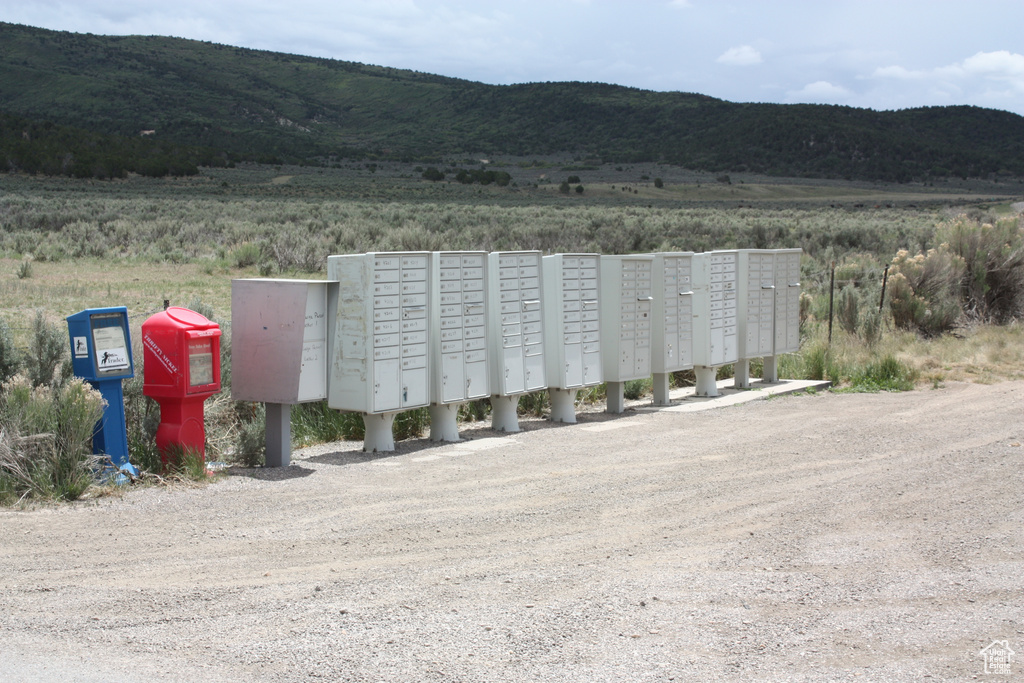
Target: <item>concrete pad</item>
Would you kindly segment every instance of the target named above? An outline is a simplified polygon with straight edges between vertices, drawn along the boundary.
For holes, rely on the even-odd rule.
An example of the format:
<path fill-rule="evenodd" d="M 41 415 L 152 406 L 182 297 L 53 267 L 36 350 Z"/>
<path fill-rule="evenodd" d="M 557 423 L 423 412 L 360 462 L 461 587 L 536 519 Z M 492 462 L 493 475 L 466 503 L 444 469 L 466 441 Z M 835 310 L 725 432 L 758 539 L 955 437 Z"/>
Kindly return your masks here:
<path fill-rule="evenodd" d="M 692 412 L 724 407 L 786 394 L 810 390 L 823 391 L 832 385 L 829 381 L 783 379 L 774 383 L 752 382 L 749 389 L 736 389 L 733 385 L 735 381 L 731 378 L 716 382 L 721 395 L 714 397 L 694 397 L 694 388 L 690 387 L 672 390 L 669 396 L 674 405 L 666 406 L 653 406 L 646 402 L 637 402 L 629 407 L 637 411 Z"/>

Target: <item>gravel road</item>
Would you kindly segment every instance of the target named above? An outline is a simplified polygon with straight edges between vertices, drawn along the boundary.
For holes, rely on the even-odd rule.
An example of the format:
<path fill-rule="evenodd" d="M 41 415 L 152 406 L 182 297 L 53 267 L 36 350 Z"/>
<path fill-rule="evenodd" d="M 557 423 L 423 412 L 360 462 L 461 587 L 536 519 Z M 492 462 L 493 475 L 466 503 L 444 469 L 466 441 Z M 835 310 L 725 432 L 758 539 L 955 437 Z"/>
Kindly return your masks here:
<path fill-rule="evenodd" d="M 289 469 L 236 471 L 211 486 L 139 489 L 122 496 L 29 511 L 0 510 L 0 681 L 124 682 L 214 681 L 662 681 L 1009 680 L 1024 671 L 1024 661 L 1014 663 L 1011 677 L 986 675 L 981 650 L 998 638 L 1024 658 L 1024 381 L 987 385 L 955 384 L 907 393 L 795 395 L 698 413 L 633 410 L 619 417 L 587 412 L 576 426 L 524 421 L 524 432 L 505 436 L 482 428 L 463 430 L 469 440 L 458 444 L 402 443 L 394 454 L 362 454 L 358 444 L 335 444 L 297 452 Z"/>

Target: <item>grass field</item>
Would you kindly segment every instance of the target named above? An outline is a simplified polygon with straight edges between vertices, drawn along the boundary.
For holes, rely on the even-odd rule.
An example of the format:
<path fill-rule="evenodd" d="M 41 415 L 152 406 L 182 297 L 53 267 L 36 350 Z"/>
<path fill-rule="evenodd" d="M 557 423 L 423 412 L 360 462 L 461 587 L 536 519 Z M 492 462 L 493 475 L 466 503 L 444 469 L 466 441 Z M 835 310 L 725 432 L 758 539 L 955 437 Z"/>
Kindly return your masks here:
<path fill-rule="evenodd" d="M 802 247 L 802 283 L 807 299 L 801 353 L 783 360 L 782 374 L 825 376 L 849 385 L 889 387 L 872 379 L 896 366 L 902 374 L 892 386 L 940 386 L 947 381 L 991 382 L 1024 377 L 1024 330 L 1021 325 L 961 325 L 950 334 L 928 339 L 895 328 L 889 315 L 879 318 L 879 339 L 836 323 L 831 344 L 827 342 L 828 286 L 832 263 L 836 266 L 837 293 L 846 288 L 866 313 L 877 307 L 883 270 L 900 248 L 915 254 L 936 247 L 938 226 L 964 214 L 976 225 L 1010 217 L 1024 198 L 1024 185 L 978 181 L 909 186 L 716 176 L 656 165 L 591 167 L 552 160 L 489 161 L 514 179 L 505 187 L 421 179 L 422 168 L 409 164 L 349 164 L 339 168 L 253 167 L 205 171 L 196 178 L 158 180 L 139 177 L 110 182 L 7 176 L 0 202 L 0 314 L 11 328 L 17 345 L 26 349 L 33 315 L 40 310 L 54 324 L 85 308 L 126 305 L 138 346 L 140 324 L 164 304 L 203 306 L 229 330 L 232 278 L 263 276 L 323 278 L 327 254 L 414 249 L 530 249 L 611 253 L 738 248 Z M 226 395 L 207 411 L 218 425 L 208 430 L 215 457 L 229 453 L 241 427 Z M 563 194 L 558 187 L 570 175 L 577 175 L 585 192 Z M 463 160 L 441 168 L 447 174 L 457 167 L 480 167 L 480 160 Z"/>

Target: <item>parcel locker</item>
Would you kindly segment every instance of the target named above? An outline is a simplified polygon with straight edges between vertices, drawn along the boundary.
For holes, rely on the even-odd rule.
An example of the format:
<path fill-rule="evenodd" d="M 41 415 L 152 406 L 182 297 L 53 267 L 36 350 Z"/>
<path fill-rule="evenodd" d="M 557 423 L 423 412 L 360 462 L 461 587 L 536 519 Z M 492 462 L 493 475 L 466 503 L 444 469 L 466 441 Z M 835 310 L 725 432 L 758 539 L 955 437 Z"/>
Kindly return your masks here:
<path fill-rule="evenodd" d="M 602 341 L 603 376 L 607 384 L 607 412 L 620 413 L 624 411 L 624 383 L 629 380 L 642 379 L 651 375 L 653 292 L 652 268 L 654 257 L 650 255 L 607 255 L 601 257 L 601 306 L 600 333 Z"/>
<path fill-rule="evenodd" d="M 335 409 L 363 413 L 366 426 L 365 450 L 394 450 L 391 428 L 395 412 L 428 406 L 432 360 L 428 352 L 428 341 L 435 332 L 431 314 L 433 285 L 431 252 L 379 252 L 365 254 L 329 256 L 327 264 L 328 279 L 338 281 L 337 292 L 327 306 L 335 313 L 335 330 L 328 381 L 328 405 Z"/>
<path fill-rule="evenodd" d="M 517 404 L 520 394 L 546 389 L 544 327 L 544 294 L 541 251 L 510 251 L 490 253 L 488 265 L 489 297 L 488 312 L 488 345 L 491 355 L 491 382 L 492 428 L 501 431 L 518 432 Z"/>
<path fill-rule="evenodd" d="M 715 376 L 717 367 L 733 363 L 738 359 L 737 309 L 737 251 L 715 251 L 696 254 L 692 257 L 694 339 L 693 362 L 697 380 L 696 395 L 713 396 L 718 394 Z"/>
<path fill-rule="evenodd" d="M 543 257 L 544 301 L 544 328 L 546 377 L 551 399 L 553 421 L 575 422 L 575 396 L 579 388 L 599 384 L 603 381 L 601 362 L 600 304 L 600 256 L 596 254 L 556 254 Z"/>
<path fill-rule="evenodd" d="M 652 266 L 653 276 L 652 353 L 651 357 L 655 405 L 669 405 L 669 373 L 693 368 L 693 313 L 692 252 L 668 252 L 655 254 Z"/>
<path fill-rule="evenodd" d="M 433 367 L 431 386 L 431 440 L 458 441 L 457 406 L 467 401 L 489 396 L 488 352 L 486 334 L 488 299 L 488 254 L 482 251 L 462 252 L 443 251 L 432 253 L 433 273 L 431 319 L 434 331 L 429 340 L 429 353 Z"/>

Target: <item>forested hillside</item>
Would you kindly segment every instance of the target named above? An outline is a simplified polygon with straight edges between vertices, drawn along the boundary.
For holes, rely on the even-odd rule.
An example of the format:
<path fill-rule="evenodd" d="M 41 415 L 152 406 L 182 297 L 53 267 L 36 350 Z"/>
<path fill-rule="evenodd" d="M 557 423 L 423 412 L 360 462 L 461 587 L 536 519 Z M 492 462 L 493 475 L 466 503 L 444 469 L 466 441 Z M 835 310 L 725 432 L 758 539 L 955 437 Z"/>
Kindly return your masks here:
<path fill-rule="evenodd" d="M 383 67 L 238 48 L 190 40 L 149 36 L 114 37 L 51 31 L 0 22 L 0 109 L 10 115 L 4 118 L 0 163 L 8 169 L 51 173 L 53 162 L 29 164 L 27 158 L 81 157 L 73 136 L 44 136 L 49 123 L 122 139 L 92 146 L 124 150 L 122 168 L 145 167 L 144 158 L 178 159 L 168 169 L 239 159 L 267 162 L 296 161 L 323 163 L 339 158 L 399 158 L 429 160 L 479 153 L 527 156 L 566 152 L 606 162 L 659 161 L 707 171 L 747 171 L 775 175 L 898 181 L 946 177 L 1024 176 L 1024 116 L 973 107 L 937 107 L 888 112 L 822 105 L 735 104 L 696 94 L 655 92 L 595 83 L 548 83 L 496 86 Z M 47 138 L 51 147 L 39 151 L 35 141 Z M 143 135 L 152 145 L 135 144 Z"/>

